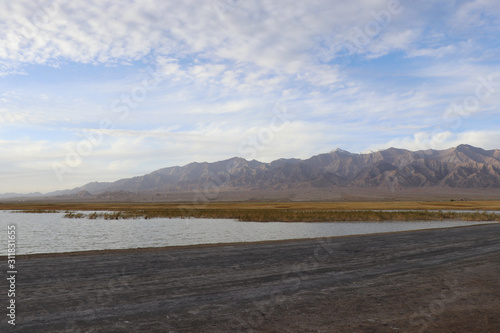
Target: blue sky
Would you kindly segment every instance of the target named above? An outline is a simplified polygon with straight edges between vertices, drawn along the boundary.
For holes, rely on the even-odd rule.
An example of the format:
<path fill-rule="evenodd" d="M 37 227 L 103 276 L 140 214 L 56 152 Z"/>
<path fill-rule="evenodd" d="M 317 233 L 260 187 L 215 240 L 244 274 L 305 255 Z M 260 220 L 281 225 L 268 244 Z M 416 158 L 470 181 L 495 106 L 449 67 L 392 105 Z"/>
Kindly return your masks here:
<path fill-rule="evenodd" d="M 339 148 L 359 153 L 393 146 L 412 150 L 449 148 L 465 143 L 489 149 L 500 148 L 499 114 L 500 98 L 500 2 L 493 0 L 439 0 L 267 1 L 245 0 L 177 1 L 128 0 L 116 1 L 20 0 L 0 3 L 0 192 L 45 192 L 79 186 L 91 181 L 109 181 L 147 173 L 163 167 L 186 164 L 193 161 L 215 161 L 237 156 L 265 161 L 286 157 L 305 158 Z"/>

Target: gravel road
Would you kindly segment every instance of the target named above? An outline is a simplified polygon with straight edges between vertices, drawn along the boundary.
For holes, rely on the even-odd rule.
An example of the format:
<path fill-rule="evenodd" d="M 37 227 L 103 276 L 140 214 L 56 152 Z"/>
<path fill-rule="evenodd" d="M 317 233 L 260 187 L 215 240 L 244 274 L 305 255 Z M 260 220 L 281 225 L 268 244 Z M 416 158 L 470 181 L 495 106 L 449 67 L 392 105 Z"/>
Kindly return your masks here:
<path fill-rule="evenodd" d="M 500 223 L 456 228 L 322 239 L 153 249 L 102 251 L 62 254 L 22 256 L 17 258 L 16 305 L 16 326 L 8 325 L 4 315 L 0 331 L 6 332 L 295 332 L 500 332 Z M 3 279 L 2 290 L 8 290 L 7 282 Z"/>

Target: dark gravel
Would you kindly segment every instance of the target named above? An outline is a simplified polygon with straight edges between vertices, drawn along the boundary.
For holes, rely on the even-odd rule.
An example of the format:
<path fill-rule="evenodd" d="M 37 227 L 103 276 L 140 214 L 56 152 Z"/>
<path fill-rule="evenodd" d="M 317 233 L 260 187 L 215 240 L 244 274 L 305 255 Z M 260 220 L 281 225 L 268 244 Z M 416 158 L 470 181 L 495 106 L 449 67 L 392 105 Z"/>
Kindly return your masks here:
<path fill-rule="evenodd" d="M 16 295 L 17 315 L 16 326 L 7 325 L 5 313 L 0 332 L 15 332 L 500 332 L 500 224 L 457 228 L 310 240 L 133 250 L 103 251 L 18 257 Z M 3 278 L 2 289 L 8 290 Z"/>

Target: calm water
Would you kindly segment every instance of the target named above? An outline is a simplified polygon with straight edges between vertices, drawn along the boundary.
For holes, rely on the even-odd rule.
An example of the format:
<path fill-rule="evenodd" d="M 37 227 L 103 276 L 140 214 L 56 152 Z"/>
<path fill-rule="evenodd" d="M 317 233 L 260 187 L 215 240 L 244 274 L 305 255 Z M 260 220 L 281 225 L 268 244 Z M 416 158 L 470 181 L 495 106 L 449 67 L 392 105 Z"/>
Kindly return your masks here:
<path fill-rule="evenodd" d="M 217 243 L 240 242 L 337 236 L 424 229 L 471 225 L 478 222 L 439 221 L 435 222 L 371 222 L 319 223 L 239 222 L 234 220 L 214 219 L 162 219 L 111 220 L 67 219 L 63 217 L 64 213 L 39 214 L 16 213 L 0 210 L 0 228 L 3 234 L 2 238 L 7 240 L 7 225 L 16 224 L 16 242 L 17 254 L 67 252 L 89 250 L 117 249 Z M 6 242 L 2 241 L 1 255 L 6 255 L 7 251 Z"/>

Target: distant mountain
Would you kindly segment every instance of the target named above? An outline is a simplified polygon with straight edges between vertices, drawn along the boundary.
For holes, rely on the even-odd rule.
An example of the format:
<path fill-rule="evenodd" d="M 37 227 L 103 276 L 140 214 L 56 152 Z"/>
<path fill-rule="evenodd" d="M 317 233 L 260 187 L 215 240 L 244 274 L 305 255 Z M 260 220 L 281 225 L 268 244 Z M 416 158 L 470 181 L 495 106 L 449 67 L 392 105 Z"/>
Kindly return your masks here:
<path fill-rule="evenodd" d="M 71 190 L 52 192 L 51 195 L 69 195 L 81 198 L 95 197 L 110 198 L 115 192 L 124 197 L 127 193 L 141 194 L 185 192 L 217 187 L 219 191 L 275 191 L 294 190 L 298 191 L 306 189 L 371 188 L 395 191 L 415 188 L 432 187 L 461 188 L 473 189 L 500 188 L 500 150 L 485 150 L 467 145 L 462 145 L 446 150 L 426 150 L 413 152 L 408 150 L 392 148 L 376 152 L 357 154 L 338 149 L 329 153 L 317 155 L 305 160 L 299 159 L 280 159 L 267 164 L 255 160 L 249 161 L 237 157 L 213 163 L 191 163 L 181 167 L 177 166 L 160 169 L 146 175 L 105 183 L 93 182 Z"/>
<path fill-rule="evenodd" d="M 32 193 L 25 194 L 15 193 L 8 193 L 0 194 L 0 199 L 5 198 L 12 198 L 21 197 L 25 198 L 38 197 L 43 195 L 43 194 L 39 192 L 36 192 Z"/>

